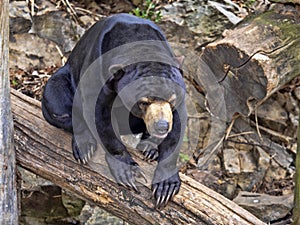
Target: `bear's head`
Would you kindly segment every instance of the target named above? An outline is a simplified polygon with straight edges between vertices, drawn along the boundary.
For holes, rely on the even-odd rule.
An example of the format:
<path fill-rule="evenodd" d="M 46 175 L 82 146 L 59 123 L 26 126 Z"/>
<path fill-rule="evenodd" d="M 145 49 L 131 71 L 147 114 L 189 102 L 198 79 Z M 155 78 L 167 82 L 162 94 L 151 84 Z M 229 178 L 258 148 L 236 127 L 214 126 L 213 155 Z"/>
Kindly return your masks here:
<path fill-rule="evenodd" d="M 110 71 L 113 76 L 113 88 L 118 93 L 118 97 L 124 106 L 135 116 L 143 119 L 150 135 L 159 138 L 165 138 L 172 129 L 173 121 L 173 112 L 183 101 L 185 94 L 185 86 L 183 80 L 182 73 L 179 68 L 167 64 L 154 62 L 143 62 L 124 67 L 117 65 L 110 68 Z"/>
<path fill-rule="evenodd" d="M 165 138 L 172 129 L 173 121 L 173 110 L 175 106 L 176 99 L 176 95 L 174 94 L 167 100 L 168 101 L 152 97 L 142 97 L 137 103 L 138 107 L 141 112 L 140 115 L 146 125 L 148 133 L 152 136 L 158 138 Z"/>

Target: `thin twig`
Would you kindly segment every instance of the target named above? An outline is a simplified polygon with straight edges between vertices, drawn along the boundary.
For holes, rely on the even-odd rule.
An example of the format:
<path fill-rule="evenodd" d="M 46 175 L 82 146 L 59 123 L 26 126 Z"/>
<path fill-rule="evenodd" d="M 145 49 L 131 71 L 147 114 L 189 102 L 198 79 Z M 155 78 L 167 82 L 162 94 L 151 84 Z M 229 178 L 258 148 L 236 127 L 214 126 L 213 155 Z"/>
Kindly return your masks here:
<path fill-rule="evenodd" d="M 233 118 L 229 126 L 226 131 L 226 134 L 224 140 L 227 140 L 229 136 L 234 124 L 236 120 L 239 116 L 238 114 L 237 116 L 233 117 Z"/>
<path fill-rule="evenodd" d="M 63 66 L 65 64 L 67 60 L 65 56 L 63 54 L 59 46 L 57 45 L 55 46 L 60 56 L 61 56 L 62 64 Z"/>
<path fill-rule="evenodd" d="M 89 10 L 79 7 L 74 7 L 74 10 L 77 12 L 79 12 L 91 15 L 93 18 L 93 19 L 97 21 L 97 20 L 101 20 L 99 19 L 106 17 L 100 14 L 95 13 Z"/>
<path fill-rule="evenodd" d="M 218 149 L 225 139 L 225 135 L 223 135 L 218 142 L 210 152 L 209 155 L 205 157 L 205 161 L 201 163 L 201 166 L 199 167 L 202 167 L 208 163 L 211 158 L 215 153 L 216 150 Z M 199 159 L 201 155 L 201 153 L 196 160 L 197 161 L 199 161 Z M 204 151 L 208 148 L 206 148 L 202 151 Z"/>
<path fill-rule="evenodd" d="M 257 129 L 262 130 L 273 136 L 277 137 L 284 141 L 288 144 L 294 139 L 292 138 L 287 136 L 275 131 L 270 129 L 257 124 L 256 122 L 255 125 L 257 125 Z M 251 124 L 254 124 L 254 122 L 251 122 Z M 262 136 L 261 139 L 262 141 Z"/>
<path fill-rule="evenodd" d="M 255 124 L 257 132 L 258 135 L 261 141 L 262 141 L 262 135 L 261 135 L 258 123 L 257 108 L 255 110 Z"/>
<path fill-rule="evenodd" d="M 231 138 L 240 136 L 245 135 L 254 134 L 254 132 L 252 131 L 245 131 L 247 132 L 243 132 L 235 134 L 229 135 L 228 138 Z"/>
<path fill-rule="evenodd" d="M 62 0 L 63 3 L 70 13 L 76 22 L 78 22 L 78 17 L 76 12 L 73 8 L 69 1 L 70 0 Z"/>
<path fill-rule="evenodd" d="M 208 119 L 209 117 L 210 116 L 206 113 L 202 113 L 199 115 L 190 115 L 189 113 L 188 118 L 197 119 Z"/>
<path fill-rule="evenodd" d="M 34 11 L 34 4 L 35 6 L 34 0 L 30 0 L 31 4 L 31 16 L 34 16 L 35 12 Z"/>

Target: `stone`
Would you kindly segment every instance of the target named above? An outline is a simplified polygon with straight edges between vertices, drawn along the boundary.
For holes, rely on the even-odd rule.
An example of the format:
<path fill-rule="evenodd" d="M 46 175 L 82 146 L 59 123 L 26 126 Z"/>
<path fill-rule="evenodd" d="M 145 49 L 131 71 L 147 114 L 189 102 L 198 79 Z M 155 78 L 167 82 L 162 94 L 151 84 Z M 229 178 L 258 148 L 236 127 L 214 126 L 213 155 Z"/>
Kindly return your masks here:
<path fill-rule="evenodd" d="M 223 149 L 223 153 L 224 165 L 225 170 L 228 175 L 233 174 L 238 174 L 241 172 L 240 167 L 240 161 L 238 156 L 238 152 L 236 149 L 232 148 L 225 148 L 227 149 Z"/>
<path fill-rule="evenodd" d="M 250 192 L 240 192 L 236 198 L 233 201 L 250 212 L 263 221 L 267 223 L 276 220 L 283 218 L 290 212 L 293 207 L 293 195 L 277 196 L 273 196 L 265 194 L 254 193 Z"/>
<path fill-rule="evenodd" d="M 299 86 L 295 88 L 294 93 L 298 100 L 300 100 L 300 86 Z"/>
<path fill-rule="evenodd" d="M 62 48 L 64 53 L 70 52 L 83 34 L 85 30 L 73 21 L 71 20 L 66 20 L 66 16 L 64 12 L 58 11 L 51 11 L 45 14 L 33 17 L 32 21 L 33 21 L 32 27 L 30 33 L 38 34 L 41 37 L 49 39 L 54 42 L 58 44 Z"/>
<path fill-rule="evenodd" d="M 23 70 L 29 70 L 33 68 L 38 69 L 44 69 L 45 67 L 56 66 L 61 66 L 61 57 L 56 47 L 55 43 L 49 40 L 45 39 L 33 34 L 25 33 L 23 34 L 17 34 L 13 35 L 11 39 L 9 44 L 10 54 L 9 63 L 11 67 L 15 65 L 19 68 Z"/>

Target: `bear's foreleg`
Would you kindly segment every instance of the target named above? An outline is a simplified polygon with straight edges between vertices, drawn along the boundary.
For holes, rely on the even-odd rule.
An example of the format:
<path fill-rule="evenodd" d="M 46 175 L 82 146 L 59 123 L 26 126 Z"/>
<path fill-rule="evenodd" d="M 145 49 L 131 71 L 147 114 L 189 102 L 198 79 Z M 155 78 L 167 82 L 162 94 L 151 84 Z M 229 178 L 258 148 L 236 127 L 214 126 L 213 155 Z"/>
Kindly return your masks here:
<path fill-rule="evenodd" d="M 96 123 L 97 131 L 103 147 L 106 152 L 106 160 L 111 173 L 117 183 L 123 186 L 127 187 L 132 188 L 137 192 L 138 190 L 135 184 L 135 177 L 146 177 L 142 171 L 139 166 L 132 158 L 126 147 L 122 142 L 113 127 L 111 114 L 112 110 L 112 105 L 116 94 L 112 91 L 105 87 L 99 96 L 96 106 Z"/>
<path fill-rule="evenodd" d="M 158 151 L 159 155 L 157 160 L 158 164 L 155 171 L 152 183 L 152 188 L 153 194 L 156 200 L 156 207 L 159 208 L 165 206 L 168 202 L 171 199 L 179 192 L 181 181 L 179 177 L 178 170 L 176 165 L 179 154 L 181 143 L 183 139 L 184 133 L 185 121 L 185 114 L 181 119 L 177 110 L 175 110 L 173 114 L 173 126 L 172 130 L 165 139 L 158 147 Z"/>

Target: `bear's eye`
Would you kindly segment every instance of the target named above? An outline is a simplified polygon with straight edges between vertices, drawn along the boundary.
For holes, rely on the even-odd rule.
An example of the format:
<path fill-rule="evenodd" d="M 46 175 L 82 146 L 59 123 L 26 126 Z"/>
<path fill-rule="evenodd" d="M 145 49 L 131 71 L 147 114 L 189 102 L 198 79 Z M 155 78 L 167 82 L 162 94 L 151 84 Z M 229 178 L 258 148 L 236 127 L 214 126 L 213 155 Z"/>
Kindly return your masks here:
<path fill-rule="evenodd" d="M 145 99 L 146 100 L 142 99 L 144 100 L 140 100 L 138 103 L 138 105 L 140 109 L 144 109 L 150 105 L 150 101 L 149 101 Z"/>

